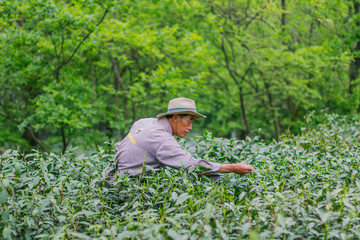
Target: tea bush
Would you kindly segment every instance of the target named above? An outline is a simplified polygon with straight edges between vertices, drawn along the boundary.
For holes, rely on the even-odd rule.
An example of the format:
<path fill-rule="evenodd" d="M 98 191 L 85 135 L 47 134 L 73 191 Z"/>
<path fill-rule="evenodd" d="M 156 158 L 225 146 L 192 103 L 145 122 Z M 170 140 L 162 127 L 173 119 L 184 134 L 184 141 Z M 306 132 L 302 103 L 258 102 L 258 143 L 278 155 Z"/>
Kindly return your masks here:
<path fill-rule="evenodd" d="M 176 170 L 165 168 L 156 173 L 132 179 L 122 175 L 116 179 L 117 187 L 98 187 L 101 172 L 108 163 L 114 159 L 114 152 L 106 152 L 101 148 L 89 157 L 82 155 L 77 156 L 71 151 L 62 156 L 35 151 L 31 154 L 24 155 L 19 150 L 8 150 L 1 156 L 0 195 L 1 212 L 0 235 L 5 239 L 221 239 L 360 239 L 360 233 L 360 182 L 359 178 L 360 152 L 359 144 L 360 128 L 359 119 L 351 119 L 335 115 L 326 115 L 323 122 L 313 127 L 310 114 L 306 125 L 298 136 L 284 135 L 279 142 L 264 143 L 257 137 L 240 140 L 215 138 L 209 133 L 189 143 L 181 142 L 194 156 L 214 161 L 227 163 L 244 161 L 256 167 L 253 174 L 245 176 L 231 174 L 223 175 L 218 183 L 204 176 L 199 176 L 195 170 Z"/>

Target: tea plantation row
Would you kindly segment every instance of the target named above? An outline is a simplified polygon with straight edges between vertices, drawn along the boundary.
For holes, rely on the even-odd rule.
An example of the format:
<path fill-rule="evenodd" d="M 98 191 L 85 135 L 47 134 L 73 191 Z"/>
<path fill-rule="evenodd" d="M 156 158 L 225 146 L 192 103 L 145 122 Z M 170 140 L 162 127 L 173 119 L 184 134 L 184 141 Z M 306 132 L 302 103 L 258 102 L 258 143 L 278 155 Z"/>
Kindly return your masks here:
<path fill-rule="evenodd" d="M 230 140 L 215 138 L 208 134 L 189 143 L 181 142 L 194 156 L 218 162 L 237 162 L 244 161 L 255 166 L 254 174 L 243 176 L 230 174 L 222 176 L 218 183 L 204 176 L 199 176 L 195 170 L 183 170 L 163 169 L 158 173 L 133 179 L 122 176 L 117 177 L 117 187 L 98 187 L 101 172 L 106 164 L 114 158 L 113 152 L 107 153 L 100 147 L 98 152 L 88 157 L 70 152 L 62 156 L 38 152 L 25 155 L 16 150 L 8 150 L 1 156 L 0 175 L 0 208 L 1 214 L 0 235 L 5 239 L 221 239 L 360 239 L 360 180 L 359 176 L 360 156 L 360 124 L 358 119 L 349 119 L 330 114 L 317 126 L 311 127 L 311 120 L 299 136 L 284 135 L 281 141 L 265 144 L 256 137 L 243 140 Z"/>

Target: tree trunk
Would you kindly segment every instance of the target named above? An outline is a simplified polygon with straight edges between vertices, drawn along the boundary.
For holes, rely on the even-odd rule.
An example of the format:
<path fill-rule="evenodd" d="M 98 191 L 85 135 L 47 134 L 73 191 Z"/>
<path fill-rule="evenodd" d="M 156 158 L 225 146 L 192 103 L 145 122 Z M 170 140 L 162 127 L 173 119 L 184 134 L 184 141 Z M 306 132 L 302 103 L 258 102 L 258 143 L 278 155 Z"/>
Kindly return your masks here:
<path fill-rule="evenodd" d="M 282 15 L 281 16 L 281 24 L 283 37 L 284 37 L 286 22 L 286 0 L 281 0 Z"/>
<path fill-rule="evenodd" d="M 243 87 L 241 87 L 243 86 L 239 87 L 239 96 L 240 100 L 242 117 L 244 124 L 244 126 L 246 130 L 246 134 L 247 136 L 250 132 L 249 124 L 248 123 L 246 113 L 244 101 L 243 96 Z"/>
<path fill-rule="evenodd" d="M 290 96 L 289 95 L 286 99 L 286 102 L 288 114 L 289 115 L 291 120 L 294 121 L 295 121 L 297 112 L 296 109 L 297 108 L 294 102 L 292 97 Z M 284 79 L 286 85 L 288 88 L 291 84 L 290 80 Z"/>
<path fill-rule="evenodd" d="M 123 81 L 122 82 L 122 77 L 126 71 L 126 67 L 125 67 L 120 71 L 117 58 L 111 56 L 111 60 L 113 65 L 114 73 L 114 86 L 116 91 L 115 96 L 115 104 L 118 109 L 120 108 L 119 95 L 118 91 L 121 89 L 123 93 L 123 99 L 122 103 L 123 111 L 123 116 L 124 120 L 128 120 L 128 111 L 127 107 L 128 103 L 128 99 L 126 90 L 127 90 Z M 121 137 L 124 137 L 126 133 L 124 132 L 126 131 L 122 130 L 120 132 Z"/>
<path fill-rule="evenodd" d="M 25 133 L 24 131 L 23 137 L 29 144 L 30 146 L 34 147 L 38 147 L 41 151 L 45 152 L 49 152 L 49 151 L 42 143 L 39 139 L 38 137 L 39 137 L 37 133 L 35 133 L 30 125 L 27 125 L 25 128 Z"/>
<path fill-rule="evenodd" d="M 274 127 L 275 131 L 276 139 L 278 142 L 280 138 L 280 132 L 279 121 L 277 117 L 276 111 L 275 111 L 273 102 L 273 98 L 272 94 L 270 90 L 270 85 L 264 78 L 264 82 L 266 93 L 267 94 L 270 108 L 270 112 L 273 118 Z"/>
<path fill-rule="evenodd" d="M 351 62 L 349 70 L 349 94 L 353 94 L 356 79 L 359 77 L 360 59 L 358 52 L 359 54 L 360 52 L 360 41 L 358 38 L 358 40 L 356 43 L 355 49 L 352 49 L 352 53 L 356 56 L 354 56 L 354 61 Z M 358 0 L 354 0 L 353 3 L 354 11 L 354 15 L 358 15 L 359 13 L 360 7 L 360 3 Z M 358 19 L 356 22 L 356 27 L 359 28 L 360 26 L 360 22 Z"/>
<path fill-rule="evenodd" d="M 66 139 L 66 136 L 64 127 L 61 127 L 60 131 L 61 129 L 62 143 L 63 143 L 62 154 L 64 154 L 67 148 L 68 143 Z"/>
<path fill-rule="evenodd" d="M 285 39 L 286 29 L 286 0 L 281 0 L 281 6 L 282 10 L 281 19 L 282 40 L 282 44 L 286 47 L 288 51 L 290 50 L 289 45 L 284 39 Z M 295 115 L 296 113 L 292 97 L 290 96 L 288 96 L 286 100 L 287 104 L 288 113 L 290 117 L 291 120 L 295 120 Z M 287 79 L 285 78 L 284 80 L 287 87 L 291 86 L 291 82 Z"/>
<path fill-rule="evenodd" d="M 351 62 L 349 70 L 349 82 L 350 80 L 349 87 L 349 94 L 353 94 L 356 79 L 359 77 L 360 61 L 359 55 L 358 57 L 356 53 L 356 56 L 354 57 L 354 61 Z M 356 43 L 356 47 L 355 48 L 352 52 L 355 52 L 353 53 L 359 52 L 360 54 L 360 41 Z"/>
<path fill-rule="evenodd" d="M 250 129 L 247 121 L 245 107 L 243 96 L 242 87 L 242 81 L 243 83 L 245 77 L 250 69 L 250 66 L 248 69 L 245 74 L 238 79 L 234 72 L 236 72 L 236 70 L 232 70 L 230 64 L 229 58 L 225 45 L 224 37 L 222 37 L 222 41 L 221 48 L 223 52 L 225 61 L 226 63 L 226 67 L 228 71 L 229 75 L 230 75 L 234 82 L 238 87 L 239 91 L 239 98 L 241 110 L 241 114 L 245 127 L 244 125 L 247 136 L 250 132 Z M 231 56 L 234 58 L 235 58 L 235 56 Z"/>

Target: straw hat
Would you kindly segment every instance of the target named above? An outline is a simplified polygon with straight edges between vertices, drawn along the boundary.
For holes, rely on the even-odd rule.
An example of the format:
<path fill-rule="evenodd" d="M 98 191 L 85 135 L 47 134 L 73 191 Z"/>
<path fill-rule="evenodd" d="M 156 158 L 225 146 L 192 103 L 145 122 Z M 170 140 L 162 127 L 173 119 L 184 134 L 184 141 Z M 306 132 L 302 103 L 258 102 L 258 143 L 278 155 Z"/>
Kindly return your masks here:
<path fill-rule="evenodd" d="M 168 112 L 157 115 L 158 119 L 162 118 L 168 115 L 181 114 L 188 114 L 193 116 L 196 118 L 207 118 L 204 115 L 197 113 L 195 103 L 195 101 L 191 99 L 185 98 L 177 98 L 170 100 L 170 101 L 168 105 Z"/>

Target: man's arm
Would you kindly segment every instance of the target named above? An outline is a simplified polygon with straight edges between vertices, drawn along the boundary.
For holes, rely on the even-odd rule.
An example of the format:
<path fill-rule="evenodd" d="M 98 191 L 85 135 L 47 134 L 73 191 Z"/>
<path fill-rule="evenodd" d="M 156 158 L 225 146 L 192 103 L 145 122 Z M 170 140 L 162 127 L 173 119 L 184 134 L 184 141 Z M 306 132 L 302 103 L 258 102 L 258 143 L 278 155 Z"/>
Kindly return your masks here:
<path fill-rule="evenodd" d="M 195 159 L 191 154 L 187 152 L 182 149 L 177 141 L 171 136 L 171 138 L 167 138 L 165 142 L 157 149 L 156 153 L 156 157 L 157 161 L 164 165 L 175 168 L 185 167 L 186 168 L 191 168 L 197 165 L 203 166 L 208 169 L 201 172 L 205 174 L 208 173 L 217 173 L 221 167 L 220 163 L 209 162 L 202 159 Z"/>
<path fill-rule="evenodd" d="M 253 167 L 252 166 L 247 164 L 243 162 L 239 163 L 231 164 L 222 164 L 219 170 L 218 169 L 218 173 L 236 173 L 241 175 L 245 175 L 247 173 L 252 173 L 253 169 Z"/>
<path fill-rule="evenodd" d="M 203 174 L 224 173 L 235 173 L 243 175 L 247 173 L 252 173 L 253 167 L 243 162 L 239 163 L 231 164 L 223 164 L 211 162 L 208 162 L 202 159 L 196 159 L 192 157 L 190 153 L 187 152 L 182 149 L 177 141 L 171 136 L 171 138 L 163 138 L 164 143 L 160 145 L 156 152 L 156 158 L 161 164 L 176 168 L 181 168 L 181 160 L 184 167 L 193 167 L 196 165 L 201 165 L 209 169 L 203 172 Z"/>

